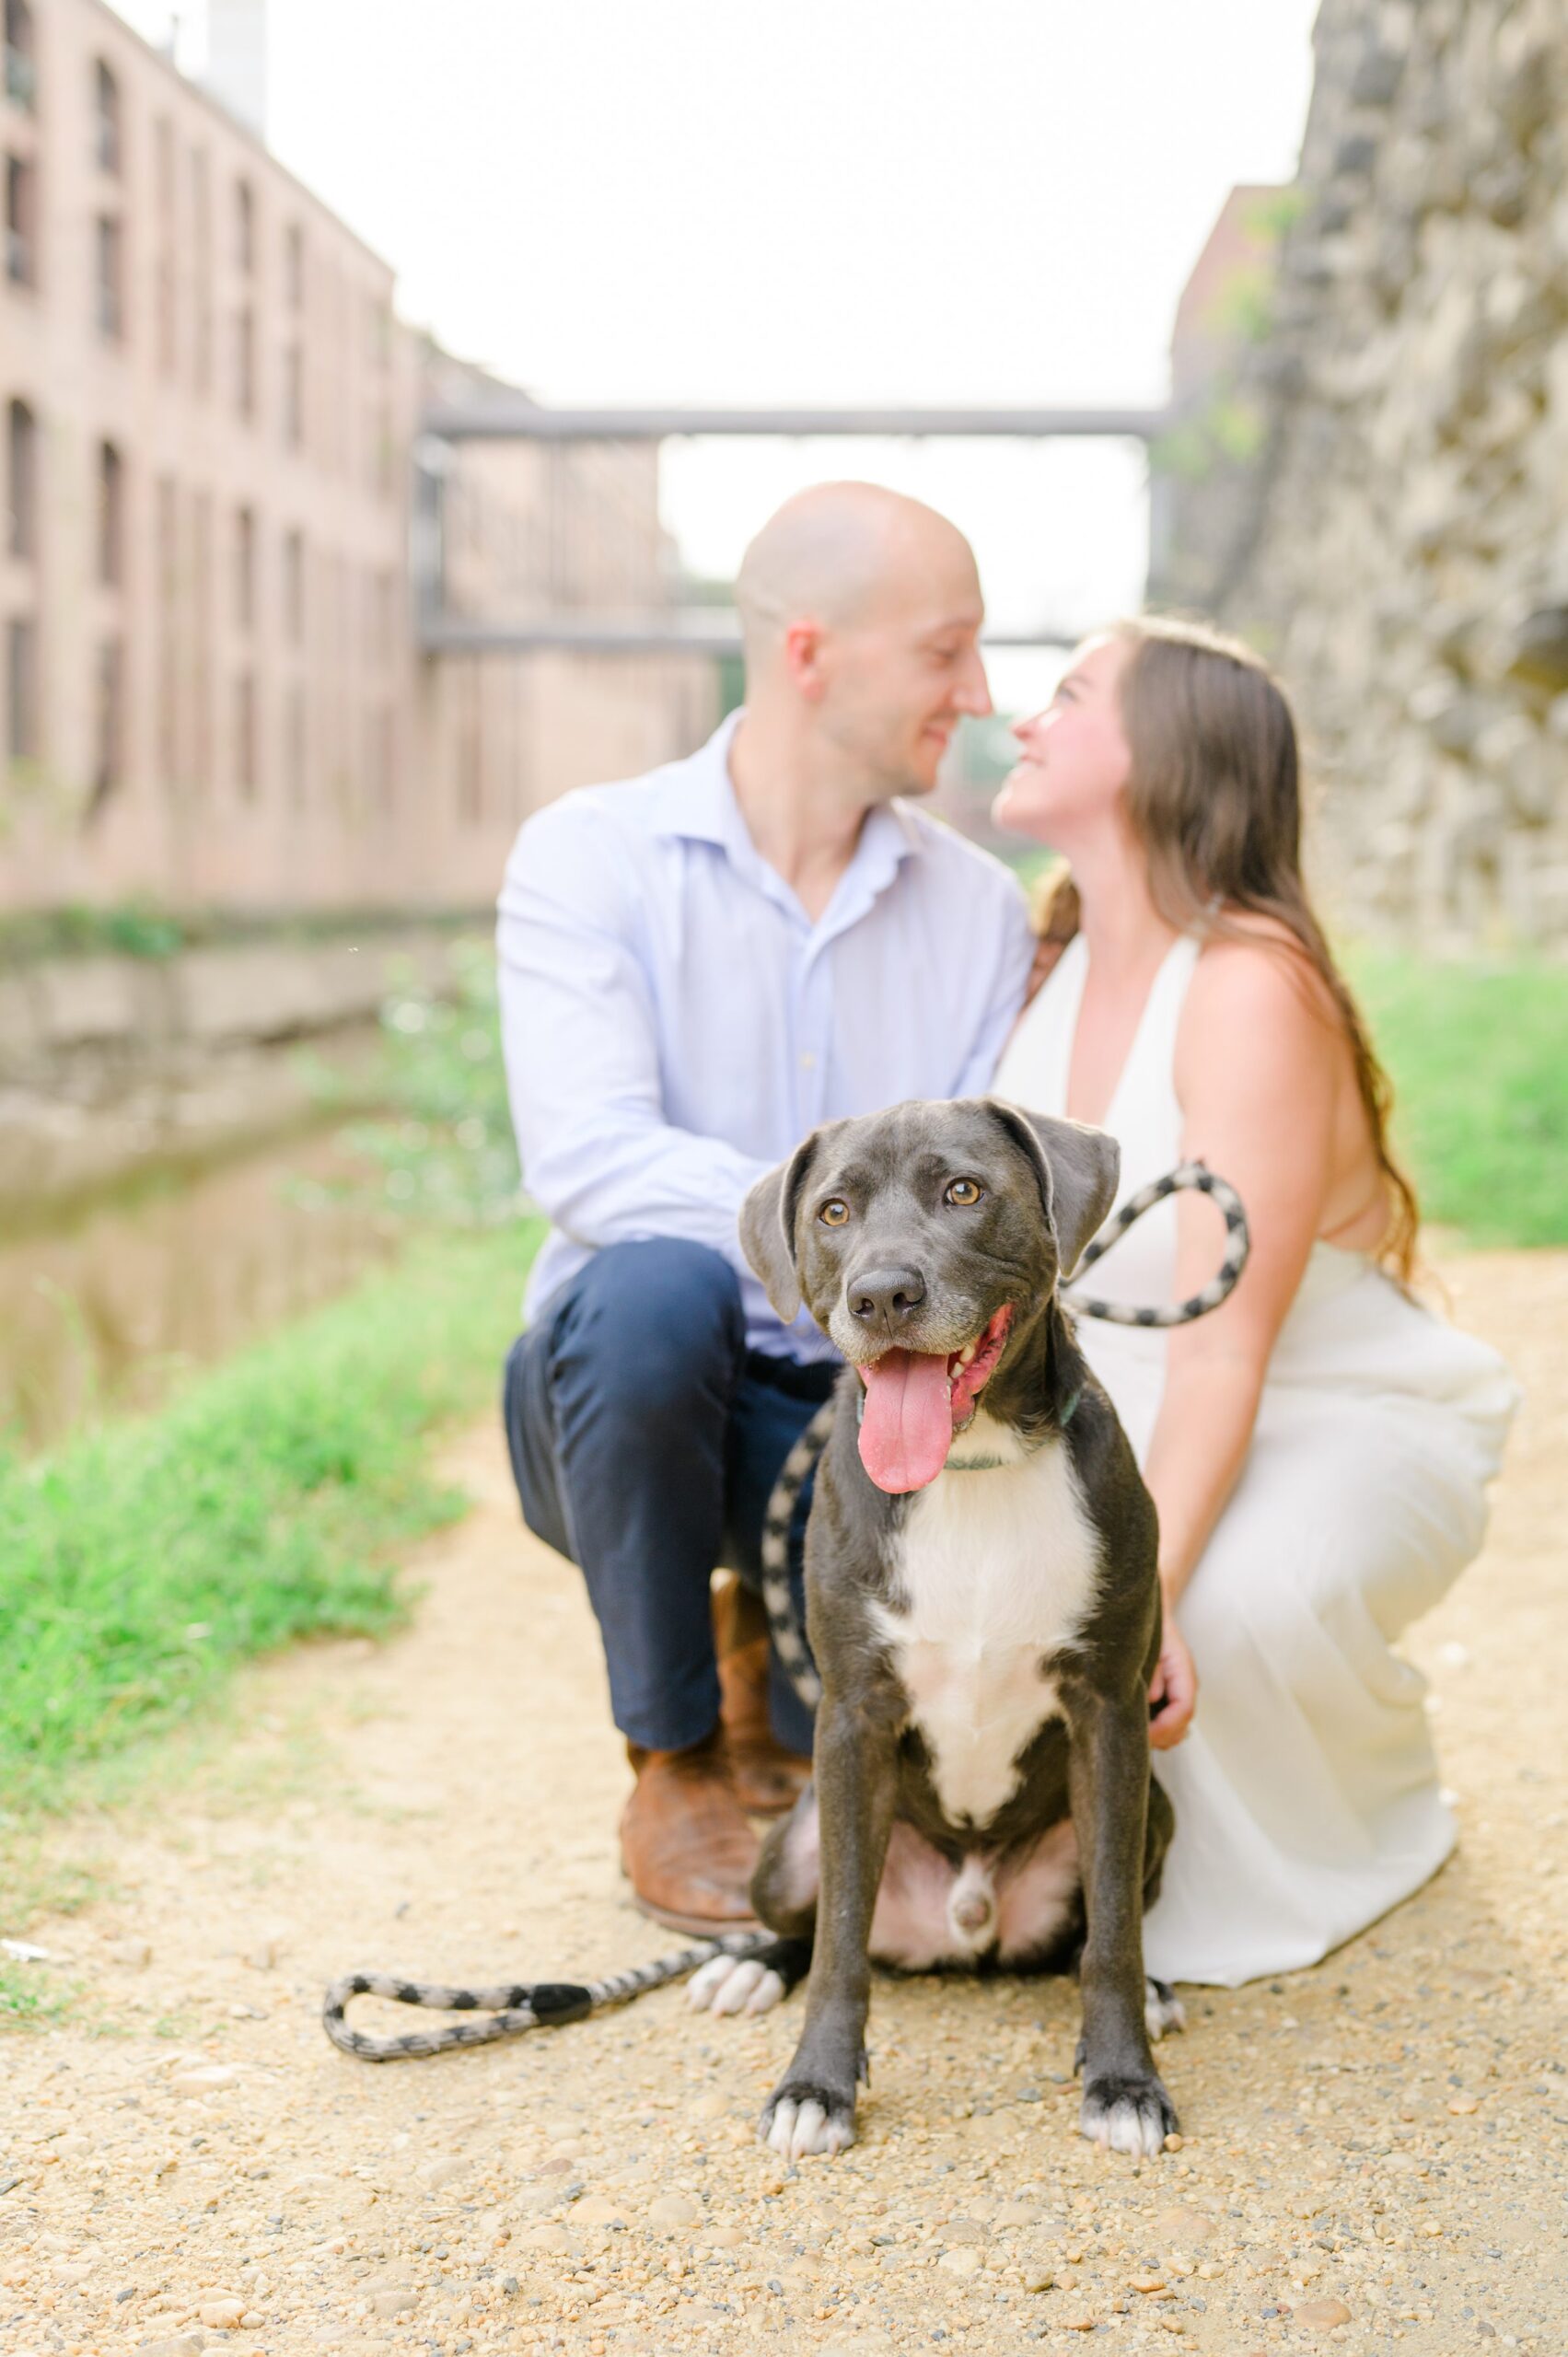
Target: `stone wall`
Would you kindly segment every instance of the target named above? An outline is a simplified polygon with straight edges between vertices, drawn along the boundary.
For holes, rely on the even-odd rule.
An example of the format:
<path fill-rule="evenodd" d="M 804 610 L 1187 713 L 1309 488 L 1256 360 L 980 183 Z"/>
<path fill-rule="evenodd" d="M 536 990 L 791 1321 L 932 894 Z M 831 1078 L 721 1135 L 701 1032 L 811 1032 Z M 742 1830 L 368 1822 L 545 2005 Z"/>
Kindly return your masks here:
<path fill-rule="evenodd" d="M 293 941 L 284 937 L 189 949 L 163 960 L 113 956 L 51 958 L 0 973 L 0 1228 L 44 1220 L 72 1198 L 98 1192 L 146 1169 L 201 1163 L 322 1118 L 323 1101 L 312 1063 L 287 1051 L 306 1042 L 339 1074 L 338 1105 L 354 1102 L 357 1077 L 370 1066 L 377 1012 L 389 993 L 412 987 L 440 993 L 453 984 L 453 931 L 412 925 L 364 932 L 358 940 Z"/>
<path fill-rule="evenodd" d="M 1268 315 L 1237 327 L 1210 367 L 1196 417 L 1166 458 L 1156 598 L 1217 610 L 1275 659 L 1297 697 L 1321 794 L 1318 837 L 1322 881 L 1343 920 L 1448 948 L 1568 942 L 1568 6 L 1541 0 L 1324 0 L 1315 34 L 1317 74 L 1297 189 L 1281 214 Z"/>

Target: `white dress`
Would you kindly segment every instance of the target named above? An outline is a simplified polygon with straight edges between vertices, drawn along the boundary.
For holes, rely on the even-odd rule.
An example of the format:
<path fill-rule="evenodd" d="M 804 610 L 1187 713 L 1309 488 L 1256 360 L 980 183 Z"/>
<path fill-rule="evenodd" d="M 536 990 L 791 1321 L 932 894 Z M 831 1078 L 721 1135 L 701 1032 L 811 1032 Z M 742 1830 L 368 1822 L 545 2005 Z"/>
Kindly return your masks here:
<path fill-rule="evenodd" d="M 1439 1789 L 1419 1672 L 1394 1649 L 1401 1631 L 1434 1605 L 1476 1552 L 1517 1391 L 1500 1356 L 1408 1299 L 1365 1255 L 1318 1241 L 1272 1352 L 1248 1459 L 1179 1608 L 1201 1681 L 1197 1712 L 1186 1741 L 1154 1759 L 1177 1816 L 1160 1897 L 1145 1921 L 1145 1964 L 1159 1978 L 1230 1985 L 1312 1963 L 1421 1887 L 1451 1852 L 1456 1830 Z M 1181 937 L 1160 967 L 1104 1124 L 1121 1141 L 1122 1197 L 1180 1161 L 1181 1120 L 1172 1075 L 1178 1026 L 1200 945 Z M 1036 1111 L 1062 1115 L 1088 956 L 1081 935 L 1071 943 L 1007 1047 L 993 1085 L 997 1094 Z M 1082 1319 L 1078 1339 L 1144 1462 L 1165 1386 L 1167 1337 Z M 1169 1201 L 1147 1214 L 1092 1272 L 1094 1293 L 1153 1304 L 1173 1297 L 1177 1206 Z"/>

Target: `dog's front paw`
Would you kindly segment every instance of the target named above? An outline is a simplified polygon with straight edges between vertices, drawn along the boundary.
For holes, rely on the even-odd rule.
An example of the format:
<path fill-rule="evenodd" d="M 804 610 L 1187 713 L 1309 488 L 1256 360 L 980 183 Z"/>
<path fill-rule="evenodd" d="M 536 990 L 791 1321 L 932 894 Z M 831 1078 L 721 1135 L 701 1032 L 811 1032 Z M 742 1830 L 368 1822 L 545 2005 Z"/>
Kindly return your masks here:
<path fill-rule="evenodd" d="M 738 1959 L 722 1954 L 700 1968 L 688 1985 L 688 2003 L 694 2010 L 704 2010 L 720 2016 L 741 2014 L 761 2014 L 781 2003 L 788 1991 L 784 1979 L 761 1957 Z"/>
<path fill-rule="evenodd" d="M 1178 2130 L 1179 2120 L 1167 2091 L 1156 2074 L 1107 2073 L 1086 2080 L 1080 2109 L 1080 2131 L 1093 2142 L 1135 2157 L 1153 2158 L 1162 2151 L 1166 2137 Z"/>
<path fill-rule="evenodd" d="M 834 2155 L 854 2142 L 854 2098 L 807 2081 L 790 2077 L 776 2089 L 763 2113 L 760 2131 L 761 2140 L 772 2150 L 792 2163 L 807 2154 Z"/>

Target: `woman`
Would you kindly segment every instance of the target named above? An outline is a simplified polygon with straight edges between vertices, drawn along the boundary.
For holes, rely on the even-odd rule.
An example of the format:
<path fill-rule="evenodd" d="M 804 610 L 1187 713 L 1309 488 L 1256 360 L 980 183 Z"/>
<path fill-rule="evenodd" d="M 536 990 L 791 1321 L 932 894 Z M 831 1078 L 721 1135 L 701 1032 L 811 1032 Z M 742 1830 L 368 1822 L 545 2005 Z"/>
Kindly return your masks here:
<path fill-rule="evenodd" d="M 1017 1028 L 995 1078 L 997 1093 L 1035 1109 L 1105 1126 L 1121 1140 L 1124 1193 L 1185 1159 L 1201 1158 L 1237 1187 L 1249 1213 L 1253 1252 L 1236 1294 L 1214 1316 L 1168 1335 L 1085 1322 L 1079 1339 L 1127 1427 L 1158 1508 L 1166 1628 L 1151 1733 L 1179 1824 L 1160 1897 L 1144 1926 L 1147 1968 L 1161 1978 L 1231 1984 L 1312 1962 L 1424 1883 L 1454 1843 L 1423 1712 L 1423 1680 L 1392 1645 L 1475 1554 L 1516 1393 L 1501 1359 L 1415 1305 L 1408 1294 L 1417 1206 L 1387 1141 L 1388 1086 L 1302 883 L 1296 734 L 1282 691 L 1247 648 L 1201 628 L 1141 620 L 1122 624 L 1080 649 L 1046 710 L 1016 727 L 1022 753 L 994 807 L 999 825 L 1045 841 L 1070 863 L 1046 930 L 1069 944 Z M 1135 1302 L 1184 1297 L 1213 1273 L 1222 1237 L 1214 1207 L 1190 1194 L 1151 1212 L 1093 1275 L 1096 1292 Z"/>

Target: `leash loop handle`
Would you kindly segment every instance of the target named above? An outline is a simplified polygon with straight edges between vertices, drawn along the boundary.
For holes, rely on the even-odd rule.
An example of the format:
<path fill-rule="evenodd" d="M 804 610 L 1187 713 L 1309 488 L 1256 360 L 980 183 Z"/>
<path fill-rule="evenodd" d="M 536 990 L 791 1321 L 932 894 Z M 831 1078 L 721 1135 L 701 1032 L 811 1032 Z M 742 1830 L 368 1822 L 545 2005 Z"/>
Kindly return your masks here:
<path fill-rule="evenodd" d="M 1234 1290 L 1248 1259 L 1251 1241 L 1244 1207 L 1236 1190 L 1201 1161 L 1190 1160 L 1130 1195 L 1096 1239 L 1086 1249 L 1063 1291 L 1074 1314 L 1140 1329 L 1171 1329 L 1191 1323 L 1216 1310 Z M 1221 1265 L 1207 1284 L 1183 1302 L 1156 1306 L 1128 1305 L 1075 1294 L 1084 1275 L 1117 1244 L 1137 1220 L 1167 1198 L 1182 1190 L 1205 1193 L 1222 1213 L 1226 1229 Z"/>

